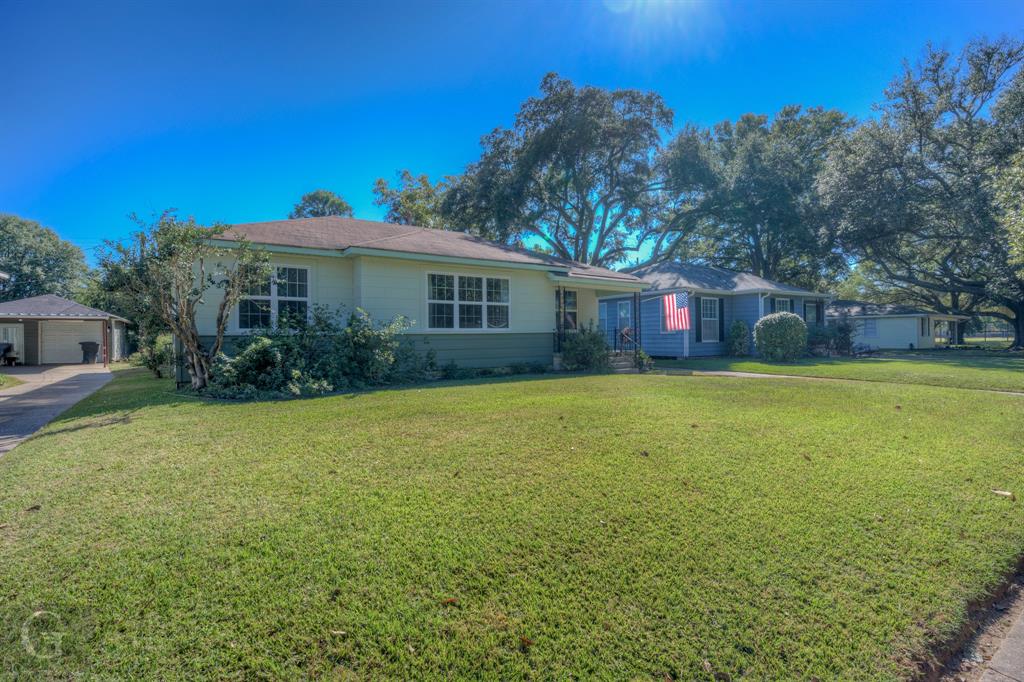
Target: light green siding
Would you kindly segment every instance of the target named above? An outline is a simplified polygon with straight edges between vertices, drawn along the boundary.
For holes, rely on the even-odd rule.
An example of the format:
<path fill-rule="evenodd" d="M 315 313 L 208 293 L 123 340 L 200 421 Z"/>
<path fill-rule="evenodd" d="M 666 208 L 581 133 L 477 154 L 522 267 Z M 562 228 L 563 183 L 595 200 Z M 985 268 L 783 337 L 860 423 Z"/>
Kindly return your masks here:
<path fill-rule="evenodd" d="M 555 283 L 547 271 L 505 267 L 484 267 L 366 255 L 353 257 L 306 256 L 271 251 L 271 265 L 306 267 L 309 271 L 309 304 L 348 312 L 357 307 L 364 309 L 377 321 L 386 322 L 399 315 L 410 321 L 408 333 L 419 349 L 433 348 L 441 365 L 450 361 L 466 367 L 504 366 L 516 362 L 540 362 L 551 365 L 555 327 L 555 291 L 559 284 L 577 292 L 579 327 L 584 328 L 598 323 L 597 290 L 569 282 Z M 427 282 L 429 273 L 508 278 L 510 300 L 509 329 L 451 330 L 429 329 L 427 325 Z M 197 327 L 208 343 L 214 335 L 219 292 L 214 289 L 199 310 Z M 225 350 L 230 355 L 237 341 L 246 333 L 238 327 L 238 313 L 236 308 L 230 313 Z"/>
<path fill-rule="evenodd" d="M 510 328 L 506 330 L 461 331 L 460 335 L 492 336 L 529 333 L 553 333 L 555 329 L 555 285 L 545 272 L 519 269 L 485 268 L 365 256 L 359 258 L 355 288 L 359 293 L 358 304 L 376 319 L 390 319 L 399 314 L 413 322 L 409 332 L 449 335 L 453 332 L 429 330 L 427 326 L 427 277 L 429 273 L 458 274 L 509 278 L 510 284 Z M 581 325 L 597 324 L 597 299 L 593 290 L 579 288 L 579 317 Z"/>

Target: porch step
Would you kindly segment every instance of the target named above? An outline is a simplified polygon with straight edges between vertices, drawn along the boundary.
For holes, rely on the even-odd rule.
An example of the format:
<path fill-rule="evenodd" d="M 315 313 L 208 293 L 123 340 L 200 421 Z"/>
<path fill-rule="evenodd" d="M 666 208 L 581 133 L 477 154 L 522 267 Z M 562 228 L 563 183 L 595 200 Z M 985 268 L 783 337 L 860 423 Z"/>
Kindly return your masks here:
<path fill-rule="evenodd" d="M 610 367 L 614 373 L 631 373 L 636 371 L 633 354 L 612 354 L 609 358 Z"/>

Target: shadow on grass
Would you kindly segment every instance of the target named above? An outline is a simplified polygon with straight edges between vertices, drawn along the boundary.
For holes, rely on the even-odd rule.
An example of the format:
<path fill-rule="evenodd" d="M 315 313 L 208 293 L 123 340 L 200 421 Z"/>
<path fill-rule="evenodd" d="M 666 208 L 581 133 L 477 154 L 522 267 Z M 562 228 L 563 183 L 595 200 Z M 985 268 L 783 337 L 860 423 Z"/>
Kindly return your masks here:
<path fill-rule="evenodd" d="M 968 369 L 1024 372 L 1024 352 L 1008 351 L 950 349 L 946 350 L 909 351 L 886 351 L 867 357 L 819 357 L 805 358 L 792 362 L 770 362 L 754 357 L 740 357 L 693 358 L 682 360 L 656 360 L 656 367 L 663 369 L 695 369 L 732 370 L 734 365 L 741 363 L 752 363 L 776 368 L 870 366 L 882 366 L 893 361 L 910 362 Z M 746 368 L 738 371 L 756 372 L 757 368 Z"/>
<path fill-rule="evenodd" d="M 264 398 L 252 400 L 237 400 L 208 397 L 185 389 L 176 390 L 172 381 L 165 379 L 154 379 L 147 370 L 133 369 L 117 373 L 111 382 L 55 419 L 37 438 L 99 427 L 130 423 L 134 415 L 141 410 L 154 407 L 176 408 L 185 405 L 203 404 L 212 407 L 221 407 L 272 402 L 287 402 L 336 398 L 352 400 L 375 394 L 456 387 L 576 379 L 606 375 L 602 373 L 560 373 L 526 374 L 432 381 L 372 387 L 305 396 Z"/>

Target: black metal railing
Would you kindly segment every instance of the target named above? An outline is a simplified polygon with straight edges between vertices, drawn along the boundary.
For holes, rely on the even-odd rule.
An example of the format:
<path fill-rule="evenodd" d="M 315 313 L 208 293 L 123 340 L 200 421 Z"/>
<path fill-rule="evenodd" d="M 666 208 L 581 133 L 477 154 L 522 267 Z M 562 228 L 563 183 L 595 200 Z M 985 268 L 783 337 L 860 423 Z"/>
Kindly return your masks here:
<path fill-rule="evenodd" d="M 635 352 L 638 348 L 635 328 L 631 327 L 620 328 L 616 327 L 602 330 L 605 335 L 605 339 L 611 351 L 617 353 L 628 353 Z"/>

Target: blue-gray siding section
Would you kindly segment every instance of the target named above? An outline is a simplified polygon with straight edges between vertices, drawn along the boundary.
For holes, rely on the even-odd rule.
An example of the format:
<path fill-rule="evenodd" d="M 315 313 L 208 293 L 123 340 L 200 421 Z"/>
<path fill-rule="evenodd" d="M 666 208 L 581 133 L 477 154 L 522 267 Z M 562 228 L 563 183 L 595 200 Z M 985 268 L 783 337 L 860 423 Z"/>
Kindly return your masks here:
<path fill-rule="evenodd" d="M 690 295 L 690 309 L 691 329 L 685 332 L 662 332 L 662 296 L 641 295 L 641 346 L 649 355 L 657 357 L 682 357 L 684 352 L 684 334 L 689 334 L 689 357 L 721 356 L 726 353 L 725 337 L 716 342 L 696 341 L 697 314 L 696 299 L 708 297 L 723 299 L 725 336 L 727 337 L 730 325 L 737 319 L 746 323 L 752 339 L 753 328 L 759 318 L 759 294 L 745 294 L 714 296 L 695 294 Z M 619 297 L 600 300 L 600 318 L 603 329 L 610 329 L 617 326 L 616 304 L 620 301 L 631 301 L 631 299 Z M 792 311 L 804 318 L 804 301 L 817 301 L 821 299 L 793 296 L 784 296 L 792 300 Z M 764 315 L 771 313 L 771 301 L 766 297 L 764 301 Z"/>

